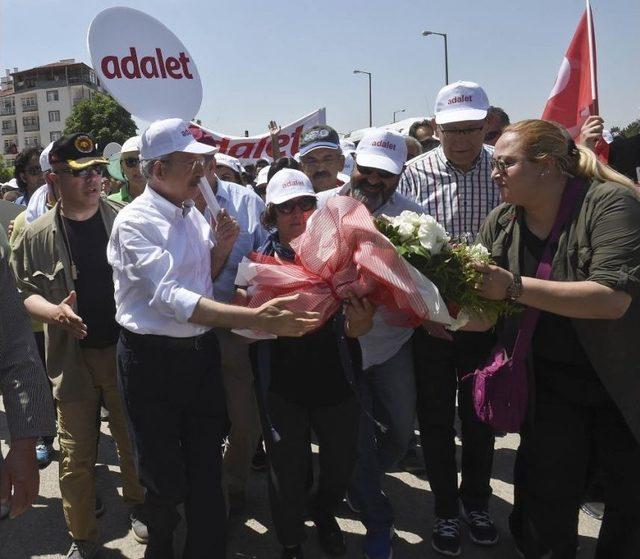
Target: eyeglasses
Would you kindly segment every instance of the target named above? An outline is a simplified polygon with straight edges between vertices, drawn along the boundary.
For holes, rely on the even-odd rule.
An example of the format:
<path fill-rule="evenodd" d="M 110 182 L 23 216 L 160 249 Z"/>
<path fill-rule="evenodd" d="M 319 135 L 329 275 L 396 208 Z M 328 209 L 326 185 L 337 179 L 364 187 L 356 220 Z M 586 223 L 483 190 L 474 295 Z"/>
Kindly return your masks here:
<path fill-rule="evenodd" d="M 128 157 L 130 158 L 125 158 L 123 161 L 127 168 L 133 168 L 139 166 L 140 161 L 139 157 Z"/>
<path fill-rule="evenodd" d="M 95 165 L 81 169 L 77 170 L 67 168 L 53 171 L 57 174 L 70 174 L 77 178 L 81 178 L 85 180 L 93 177 L 94 176 L 102 176 L 106 168 L 104 165 Z"/>
<path fill-rule="evenodd" d="M 490 159 L 490 164 L 492 171 L 496 170 L 501 174 L 507 174 L 508 170 L 519 162 L 519 160 L 507 161 L 500 159 L 495 159 Z"/>
<path fill-rule="evenodd" d="M 458 129 L 445 129 L 440 126 L 440 131 L 443 135 L 451 137 L 456 136 L 467 136 L 479 132 L 485 128 L 481 126 L 479 127 L 468 128 Z"/>
<path fill-rule="evenodd" d="M 485 136 L 485 142 L 489 142 L 495 140 L 500 137 L 502 133 L 500 130 L 495 130 L 497 131 L 492 131 L 487 133 Z"/>
<path fill-rule="evenodd" d="M 276 211 L 281 214 L 287 215 L 292 213 L 296 207 L 305 212 L 312 210 L 316 207 L 316 198 L 309 196 L 303 196 L 275 205 Z"/>
<path fill-rule="evenodd" d="M 43 171 L 39 165 L 37 166 L 27 167 L 25 170 L 26 173 L 31 176 L 36 176 L 41 175 Z"/>
<path fill-rule="evenodd" d="M 206 157 L 201 156 L 191 161 L 181 161 L 169 158 L 165 158 L 161 159 L 162 162 L 181 165 L 189 167 L 190 172 L 194 172 L 196 167 L 198 164 L 204 167 L 206 163 Z"/>
<path fill-rule="evenodd" d="M 322 159 L 318 159 L 307 157 L 301 158 L 301 163 L 306 166 L 311 168 L 315 168 L 321 165 L 324 166 L 334 164 L 337 160 L 337 156 L 327 156 Z"/>
<path fill-rule="evenodd" d="M 375 172 L 376 172 L 378 176 L 382 179 L 389 179 L 397 176 L 397 175 L 388 171 L 370 167 L 366 167 L 361 165 L 356 164 L 357 169 L 359 173 L 363 175 L 368 176 Z"/>

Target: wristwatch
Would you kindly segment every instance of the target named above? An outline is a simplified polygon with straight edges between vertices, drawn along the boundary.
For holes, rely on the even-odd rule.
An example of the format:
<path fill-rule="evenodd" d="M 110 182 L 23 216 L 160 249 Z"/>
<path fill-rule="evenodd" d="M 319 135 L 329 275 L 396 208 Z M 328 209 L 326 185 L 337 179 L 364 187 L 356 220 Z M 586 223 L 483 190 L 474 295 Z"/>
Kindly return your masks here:
<path fill-rule="evenodd" d="M 523 289 L 522 280 L 520 274 L 512 273 L 513 279 L 511 284 L 507 287 L 506 294 L 508 299 L 515 302 L 521 297 Z"/>

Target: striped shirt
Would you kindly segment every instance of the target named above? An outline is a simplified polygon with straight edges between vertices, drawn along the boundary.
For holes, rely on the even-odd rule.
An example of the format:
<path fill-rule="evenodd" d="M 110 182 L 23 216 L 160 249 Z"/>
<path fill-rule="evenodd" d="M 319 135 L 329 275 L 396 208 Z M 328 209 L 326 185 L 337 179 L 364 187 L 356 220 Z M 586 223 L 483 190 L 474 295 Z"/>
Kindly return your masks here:
<path fill-rule="evenodd" d="M 398 188 L 399 192 L 418 203 L 445 228 L 452 238 L 475 239 L 482 223 L 491 210 L 500 203 L 499 190 L 492 180 L 490 162 L 493 148 L 485 144 L 472 169 L 464 173 L 448 162 L 441 145 L 421 156 L 414 158 L 404 171 Z"/>

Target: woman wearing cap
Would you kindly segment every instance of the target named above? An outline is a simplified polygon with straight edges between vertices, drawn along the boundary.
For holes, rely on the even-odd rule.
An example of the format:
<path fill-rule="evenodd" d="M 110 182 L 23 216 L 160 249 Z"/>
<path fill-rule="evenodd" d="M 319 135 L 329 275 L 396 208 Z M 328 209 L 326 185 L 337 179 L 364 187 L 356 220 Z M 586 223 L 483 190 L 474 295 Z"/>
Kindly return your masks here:
<path fill-rule="evenodd" d="M 270 464 L 269 489 L 272 514 L 278 538 L 283 547 L 283 558 L 302 558 L 301 542 L 305 539 L 304 524 L 307 496 L 307 476 L 309 469 L 310 430 L 314 431 L 318 441 L 320 470 L 317 493 L 310 504 L 311 515 L 316 525 L 321 546 L 330 555 L 341 555 L 346 549 L 343 536 L 335 519 L 335 510 L 342 500 L 349 483 L 355 459 L 360 409 L 347 377 L 352 368 L 360 367 L 361 355 L 356 337 L 365 333 L 371 328 L 374 308 L 366 299 L 351 298 L 344 314 L 340 311 L 321 328 L 298 339 L 284 337 L 256 343 L 255 356 L 262 413 L 263 430 Z M 307 221 L 316 208 L 316 195 L 309 179 L 304 173 L 291 169 L 283 169 L 274 175 L 267 187 L 263 225 L 272 232 L 260 252 L 290 262 L 296 256 L 289 243 L 305 231 Z"/>
<path fill-rule="evenodd" d="M 512 515 L 511 528 L 527 557 L 571 558 L 576 555 L 578 510 L 585 487 L 592 454 L 596 455 L 604 474 L 605 512 L 595 557 L 629 558 L 640 556 L 640 376 L 640 302 L 640 201 L 631 181 L 599 162 L 589 149 L 574 144 L 559 127 L 546 121 L 528 120 L 507 127 L 497 143 L 493 157 L 493 178 L 498 186 L 503 203 L 489 214 L 478 236 L 499 265 L 485 267 L 479 293 L 490 299 L 512 299 L 541 311 L 530 348 L 530 401 L 517 460 L 516 475 L 517 514 Z M 534 278 L 548 238 L 562 206 L 574 208 L 551 249 L 554 254 L 550 281 Z M 516 314 L 501 325 L 505 340 L 513 340 L 519 319 Z M 575 203 L 563 197 L 577 187 Z"/>

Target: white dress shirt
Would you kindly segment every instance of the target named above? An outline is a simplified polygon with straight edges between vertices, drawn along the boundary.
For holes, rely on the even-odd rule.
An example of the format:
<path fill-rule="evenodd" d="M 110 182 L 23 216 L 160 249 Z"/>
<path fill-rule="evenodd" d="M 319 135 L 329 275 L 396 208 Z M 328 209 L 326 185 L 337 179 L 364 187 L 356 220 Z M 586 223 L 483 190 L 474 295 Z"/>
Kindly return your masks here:
<path fill-rule="evenodd" d="M 373 366 L 381 364 L 392 358 L 412 336 L 413 329 L 388 324 L 381 316 L 380 311 L 375 311 L 373 318 L 373 326 L 368 333 L 358 338 L 361 347 L 363 364 L 365 370 Z M 403 211 L 407 210 L 422 214 L 424 210 L 421 206 L 397 192 L 394 192 L 386 203 L 376 210 L 373 215 L 377 217 L 383 214 L 392 217 L 398 216 Z M 322 208 L 330 197 L 337 195 L 349 195 L 350 184 L 348 183 L 343 186 L 319 193 L 318 198 L 318 206 Z"/>
<path fill-rule="evenodd" d="M 117 323 L 133 333 L 161 335 L 179 338 L 197 336 L 206 332 L 210 328 L 187 322 L 201 296 L 212 298 L 213 293 L 211 275 L 211 250 L 214 245 L 211 228 L 195 207 L 177 207 L 147 186 L 142 194 L 120 211 L 115 220 L 107 250 L 107 258 L 113 269 Z"/>

